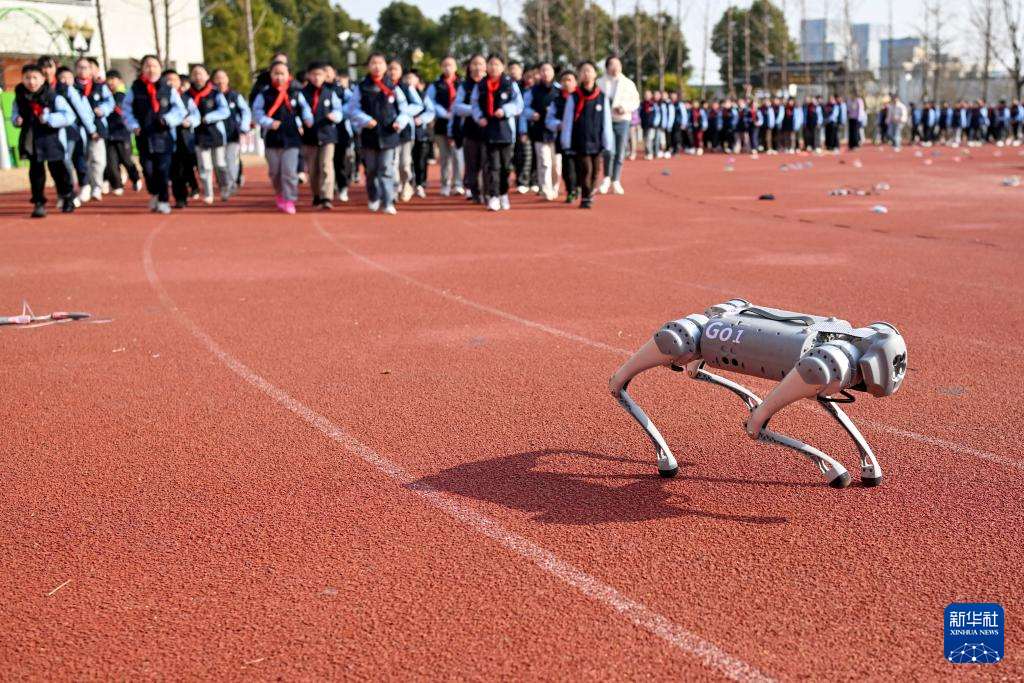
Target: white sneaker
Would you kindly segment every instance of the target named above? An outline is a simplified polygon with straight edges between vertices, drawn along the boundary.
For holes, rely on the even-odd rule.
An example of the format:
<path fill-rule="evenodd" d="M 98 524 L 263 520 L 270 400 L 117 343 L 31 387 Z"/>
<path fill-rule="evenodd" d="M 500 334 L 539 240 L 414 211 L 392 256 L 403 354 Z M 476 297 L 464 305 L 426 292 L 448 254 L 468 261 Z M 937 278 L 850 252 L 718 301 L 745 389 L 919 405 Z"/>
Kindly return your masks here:
<path fill-rule="evenodd" d="M 123 196 L 124 192 L 124 188 L 117 188 L 112 190 L 112 194 L 115 196 Z"/>
<path fill-rule="evenodd" d="M 346 186 L 339 191 L 338 196 L 339 201 L 346 204 L 349 200 L 349 196 L 348 187 Z"/>
<path fill-rule="evenodd" d="M 387 215 L 396 215 L 397 213 L 396 206 L 392 205 L 385 208 L 384 207 L 383 213 Z"/>
<path fill-rule="evenodd" d="M 205 195 L 202 200 L 204 204 L 211 205 L 214 203 L 214 199 L 213 195 Z"/>
<path fill-rule="evenodd" d="M 443 186 L 440 190 L 439 195 L 443 197 L 446 197 L 450 196 L 451 192 L 450 188 L 446 186 Z"/>
<path fill-rule="evenodd" d="M 368 202 L 368 207 L 371 212 L 376 212 L 380 210 L 381 204 L 381 200 L 374 200 Z"/>
<path fill-rule="evenodd" d="M 407 202 L 411 199 L 414 194 L 414 189 L 410 183 L 406 183 L 401 192 L 400 198 L 402 202 Z"/>
<path fill-rule="evenodd" d="M 517 192 L 520 194 L 525 194 L 529 192 L 529 187 L 524 185 L 518 185 L 517 188 Z"/>
<path fill-rule="evenodd" d="M 92 195 L 92 188 L 88 185 L 84 185 L 80 187 L 79 200 L 83 203 L 87 202 L 91 199 Z"/>
<path fill-rule="evenodd" d="M 143 184 L 141 180 L 140 180 L 135 181 L 133 185 L 133 189 L 136 193 L 137 192 L 141 191 L 143 187 Z"/>
<path fill-rule="evenodd" d="M 157 213 L 166 215 L 171 213 L 171 207 L 169 202 L 158 202 L 156 210 Z"/>
<path fill-rule="evenodd" d="M 530 191 L 536 194 L 541 192 L 540 191 L 540 187 L 537 185 L 533 185 L 530 187 Z"/>
<path fill-rule="evenodd" d="M 510 210 L 511 206 L 509 196 L 507 194 L 499 196 L 499 205 L 502 210 Z"/>
<path fill-rule="evenodd" d="M 298 181 L 300 184 L 304 184 L 308 183 L 308 177 L 307 173 L 303 171 L 303 172 L 298 173 Z"/>
<path fill-rule="evenodd" d="M 620 195 L 624 195 L 624 189 L 620 181 L 614 181 L 612 184 L 612 188 L 613 194 Z"/>
<path fill-rule="evenodd" d="M 103 192 L 101 187 L 97 186 L 92 188 L 91 195 L 92 200 L 97 201 L 102 201 L 103 197 Z"/>
<path fill-rule="evenodd" d="M 455 195 L 460 195 L 460 196 L 465 194 L 465 190 L 464 187 L 460 186 L 456 186 L 453 191 Z"/>
<path fill-rule="evenodd" d="M 82 203 L 82 201 L 79 196 L 74 196 L 73 199 L 73 203 L 76 208 L 77 208 L 81 207 Z"/>
<path fill-rule="evenodd" d="M 158 197 L 155 195 L 151 195 L 149 202 L 149 210 L 153 212 L 157 211 L 158 203 Z"/>
<path fill-rule="evenodd" d="M 427 196 L 425 188 L 421 186 L 417 186 L 415 190 L 415 195 L 420 198 L 424 198 Z"/>
<path fill-rule="evenodd" d="M 496 212 L 501 209 L 501 205 L 500 201 L 498 197 L 491 197 L 488 201 L 488 210 Z"/>
<path fill-rule="evenodd" d="M 57 197 L 55 203 L 55 205 L 57 210 L 61 210 L 63 208 L 64 202 L 63 198 L 59 197 Z"/>
<path fill-rule="evenodd" d="M 109 181 L 103 181 L 102 186 L 102 193 L 105 194 L 109 194 L 111 191 L 111 186 Z"/>
<path fill-rule="evenodd" d="M 602 181 L 599 187 L 599 192 L 602 194 L 607 194 L 611 186 L 611 180 L 609 177 L 605 177 Z"/>

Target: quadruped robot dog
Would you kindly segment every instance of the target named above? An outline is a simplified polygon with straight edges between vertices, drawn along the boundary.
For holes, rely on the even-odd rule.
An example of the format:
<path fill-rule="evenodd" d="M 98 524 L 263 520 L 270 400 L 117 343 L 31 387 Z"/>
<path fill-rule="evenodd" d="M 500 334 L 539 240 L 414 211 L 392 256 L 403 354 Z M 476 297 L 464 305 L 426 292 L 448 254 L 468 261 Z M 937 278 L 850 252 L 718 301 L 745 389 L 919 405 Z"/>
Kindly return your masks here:
<path fill-rule="evenodd" d="M 907 349 L 903 338 L 893 325 L 881 321 L 857 329 L 844 320 L 757 306 L 739 298 L 712 306 L 703 314 L 693 314 L 666 324 L 617 371 L 610 381 L 610 392 L 648 434 L 656 450 L 659 475 L 673 478 L 678 472 L 678 463 L 655 425 L 627 393 L 628 384 L 640 372 L 663 365 L 701 381 L 721 386 L 741 397 L 750 412 L 744 423 L 745 432 L 753 439 L 794 449 L 816 464 L 830 487 L 843 488 L 850 485 L 850 473 L 833 457 L 799 440 L 765 429 L 771 417 L 786 406 L 803 399 L 814 399 L 848 432 L 859 452 L 863 486 L 878 486 L 883 475 L 871 448 L 854 424 L 837 404 L 854 402 L 850 391 L 862 391 L 876 397 L 892 396 L 900 387 L 907 372 Z M 703 369 L 707 366 L 780 382 L 763 400 L 744 386 Z"/>

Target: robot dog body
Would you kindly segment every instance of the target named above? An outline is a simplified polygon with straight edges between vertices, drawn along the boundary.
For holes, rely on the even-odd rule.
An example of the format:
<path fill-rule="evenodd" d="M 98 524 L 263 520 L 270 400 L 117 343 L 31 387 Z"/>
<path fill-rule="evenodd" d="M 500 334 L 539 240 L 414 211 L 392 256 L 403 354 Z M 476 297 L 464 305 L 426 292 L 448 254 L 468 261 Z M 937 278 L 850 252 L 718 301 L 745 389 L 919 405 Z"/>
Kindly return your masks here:
<path fill-rule="evenodd" d="M 813 398 L 847 431 L 860 452 L 862 482 L 870 487 L 881 483 L 882 472 L 868 444 L 837 403 L 854 401 L 848 391 L 862 391 L 881 398 L 897 392 L 906 374 L 907 352 L 903 338 L 892 324 L 880 322 L 854 329 L 847 321 L 756 306 L 738 298 L 711 307 L 703 314 L 693 314 L 664 325 L 611 379 L 609 388 L 618 401 L 644 428 L 657 450 L 659 474 L 671 478 L 679 471 L 675 459 L 656 427 L 626 392 L 630 381 L 640 372 L 663 365 L 687 373 L 690 377 L 724 387 L 741 397 L 751 412 L 743 425 L 749 437 L 796 450 L 815 462 L 831 487 L 842 488 L 850 483 L 850 474 L 834 458 L 796 439 L 765 429 L 770 418 L 782 408 L 803 398 Z M 743 386 L 705 370 L 704 365 L 780 382 L 763 400 Z"/>

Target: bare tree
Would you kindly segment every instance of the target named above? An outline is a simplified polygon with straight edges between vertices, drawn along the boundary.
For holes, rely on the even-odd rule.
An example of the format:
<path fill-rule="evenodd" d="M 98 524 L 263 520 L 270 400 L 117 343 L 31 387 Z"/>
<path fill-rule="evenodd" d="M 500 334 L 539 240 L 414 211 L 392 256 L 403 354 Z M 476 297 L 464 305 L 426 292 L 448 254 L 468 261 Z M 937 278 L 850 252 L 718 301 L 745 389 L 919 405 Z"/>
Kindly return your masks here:
<path fill-rule="evenodd" d="M 1022 34 L 1022 0 L 1002 0 L 1007 42 L 1009 53 L 1008 57 L 1002 57 L 1006 50 L 998 51 L 1000 60 L 1010 73 L 1016 98 L 1020 100 L 1024 86 L 1024 34 Z"/>
<path fill-rule="evenodd" d="M 683 50 L 684 45 L 683 28 L 682 0 L 677 0 L 676 13 L 676 31 L 678 35 L 678 43 L 676 47 L 676 72 L 678 81 L 677 88 L 680 88 L 683 84 L 683 73 L 684 69 Z"/>
<path fill-rule="evenodd" d="M 161 54 L 161 49 L 159 32 L 157 14 L 156 0 L 149 0 L 151 13 L 152 27 L 155 46 L 154 54 L 159 57 Z M 164 63 L 166 67 L 166 59 L 163 59 Z"/>
<path fill-rule="evenodd" d="M 989 89 L 992 57 L 995 38 L 995 28 L 994 24 L 995 6 L 994 0 L 980 0 L 972 5 L 970 19 L 972 24 L 981 43 L 982 53 L 982 79 L 983 99 L 987 101 L 989 97 Z"/>
<path fill-rule="evenodd" d="M 170 56 L 171 19 L 170 0 L 164 0 L 164 55 L 165 53 L 164 62 L 165 64 L 169 62 Z"/>
<path fill-rule="evenodd" d="M 733 8 L 731 4 L 727 9 L 727 92 L 730 97 L 735 96 L 734 85 L 734 33 Z"/>
<path fill-rule="evenodd" d="M 503 0 L 496 0 L 497 8 L 497 19 L 499 31 L 499 36 L 502 55 L 505 60 L 509 60 L 508 49 L 508 38 L 503 13 Z"/>
<path fill-rule="evenodd" d="M 926 0 L 925 7 L 925 21 L 922 33 L 924 48 L 924 57 L 925 71 L 923 75 L 922 92 L 922 100 L 941 99 L 940 89 L 941 81 L 944 70 L 943 59 L 948 59 L 949 49 L 952 41 L 948 34 L 944 32 L 944 27 L 952 21 L 950 15 L 943 11 L 942 0 L 934 0 L 930 3 Z"/>
<path fill-rule="evenodd" d="M 250 71 L 250 75 L 255 76 L 257 68 L 254 33 L 251 0 L 244 0 L 244 6 L 248 59 Z"/>
<path fill-rule="evenodd" d="M 706 82 L 707 64 L 709 56 L 710 42 L 710 30 L 709 26 L 710 8 L 710 0 L 705 0 L 703 35 L 703 55 L 701 73 L 701 100 L 704 100 L 706 96 Z"/>
<path fill-rule="evenodd" d="M 611 0 L 612 16 L 612 46 L 613 52 L 617 57 L 620 53 L 620 34 L 618 21 L 617 6 L 616 0 Z"/>
<path fill-rule="evenodd" d="M 96 5 L 97 23 L 101 46 L 102 65 L 104 72 L 110 67 L 107 50 L 107 43 L 105 35 L 105 27 L 102 9 L 101 8 L 101 0 L 96 0 Z"/>
<path fill-rule="evenodd" d="M 655 15 L 656 29 L 656 51 L 659 89 L 663 90 L 665 86 L 665 76 L 667 56 L 665 35 L 662 6 L 662 0 L 656 0 L 656 11 Z"/>
<path fill-rule="evenodd" d="M 750 9 L 748 8 L 744 13 L 744 87 L 745 97 L 750 98 L 752 87 L 751 78 L 751 48 Z"/>
<path fill-rule="evenodd" d="M 638 87 L 642 87 L 642 81 L 643 45 L 641 37 L 641 0 L 636 0 L 634 10 L 634 43 L 633 47 L 636 55 L 636 69 L 635 80 Z"/>
<path fill-rule="evenodd" d="M 788 92 L 788 64 L 789 42 L 789 33 L 788 24 L 786 24 L 786 30 L 782 52 L 781 74 L 782 88 Z M 786 0 L 782 0 L 782 14 L 785 19 L 787 11 L 787 5 Z"/>

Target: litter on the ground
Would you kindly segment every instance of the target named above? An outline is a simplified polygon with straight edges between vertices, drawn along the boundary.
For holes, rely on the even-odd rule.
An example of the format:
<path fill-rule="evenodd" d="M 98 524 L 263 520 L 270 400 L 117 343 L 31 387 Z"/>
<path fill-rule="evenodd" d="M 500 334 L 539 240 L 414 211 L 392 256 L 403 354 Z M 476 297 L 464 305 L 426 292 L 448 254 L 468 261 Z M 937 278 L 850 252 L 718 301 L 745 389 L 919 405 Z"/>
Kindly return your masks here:
<path fill-rule="evenodd" d="M 762 201 L 770 201 L 775 200 L 775 198 L 774 194 L 770 193 L 764 193 L 766 194 L 761 194 L 758 199 Z"/>
<path fill-rule="evenodd" d="M 1003 179 L 1002 182 L 1003 186 L 1015 187 L 1019 186 L 1022 182 L 1018 176 L 1010 176 Z"/>
<path fill-rule="evenodd" d="M 871 208 L 872 212 L 883 214 L 888 214 L 888 209 L 884 206 L 880 205 L 876 205 Z"/>

